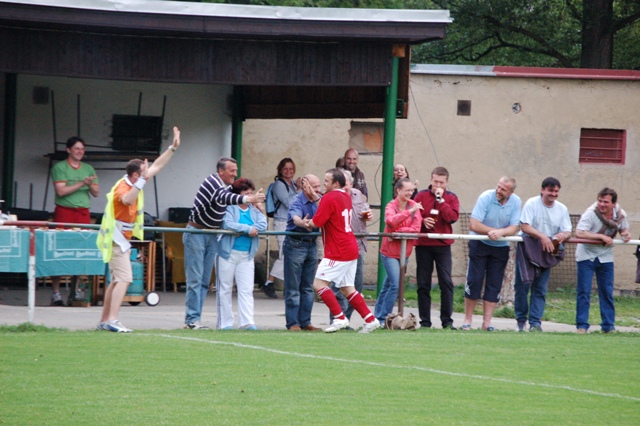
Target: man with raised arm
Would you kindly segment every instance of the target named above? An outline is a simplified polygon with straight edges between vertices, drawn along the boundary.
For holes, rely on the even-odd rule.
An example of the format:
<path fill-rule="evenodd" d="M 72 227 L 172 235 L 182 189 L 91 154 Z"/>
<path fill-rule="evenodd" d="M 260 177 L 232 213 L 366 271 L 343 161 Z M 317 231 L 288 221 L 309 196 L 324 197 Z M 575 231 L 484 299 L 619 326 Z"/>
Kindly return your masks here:
<path fill-rule="evenodd" d="M 104 262 L 109 264 L 111 283 L 105 290 L 101 320 L 96 329 L 129 334 L 132 330 L 124 326 L 119 320 L 119 312 L 128 288 L 133 279 L 130 257 L 131 245 L 129 241 L 133 236 L 143 241 L 144 201 L 143 188 L 146 182 L 160 172 L 173 156 L 180 144 L 180 130 L 174 126 L 172 143 L 166 151 L 162 154 L 149 166 L 148 161 L 136 159 L 129 161 L 126 167 L 126 175 L 116 183 L 107 195 L 107 203 L 101 224 L 97 242 L 98 247 L 102 253 Z"/>

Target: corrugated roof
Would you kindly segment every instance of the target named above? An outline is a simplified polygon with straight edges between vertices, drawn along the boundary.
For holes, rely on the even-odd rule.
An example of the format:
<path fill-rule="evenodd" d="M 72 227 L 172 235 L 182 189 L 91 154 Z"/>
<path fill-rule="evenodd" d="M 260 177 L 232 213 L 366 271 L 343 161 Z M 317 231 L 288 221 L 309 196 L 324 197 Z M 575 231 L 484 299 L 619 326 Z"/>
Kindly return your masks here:
<path fill-rule="evenodd" d="M 242 5 L 186 2 L 147 0 L 3 0 L 3 2 L 21 4 L 92 10 L 139 13 L 151 13 L 200 16 L 288 20 L 379 22 L 397 22 L 452 23 L 448 10 L 417 10 L 322 8 Z"/>

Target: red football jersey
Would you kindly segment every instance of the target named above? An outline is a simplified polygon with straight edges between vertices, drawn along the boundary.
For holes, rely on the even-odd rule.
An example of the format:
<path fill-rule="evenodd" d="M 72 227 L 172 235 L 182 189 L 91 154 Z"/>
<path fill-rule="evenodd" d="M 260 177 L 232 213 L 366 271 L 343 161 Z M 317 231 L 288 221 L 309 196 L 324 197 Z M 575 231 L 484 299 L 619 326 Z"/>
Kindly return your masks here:
<path fill-rule="evenodd" d="M 359 254 L 357 242 L 351 228 L 352 203 L 350 195 L 343 190 L 333 190 L 324 195 L 321 200 L 316 213 L 313 218 L 313 223 L 322 229 L 322 233 L 324 248 L 324 257 L 331 260 L 340 261 L 351 261 L 357 259 Z"/>

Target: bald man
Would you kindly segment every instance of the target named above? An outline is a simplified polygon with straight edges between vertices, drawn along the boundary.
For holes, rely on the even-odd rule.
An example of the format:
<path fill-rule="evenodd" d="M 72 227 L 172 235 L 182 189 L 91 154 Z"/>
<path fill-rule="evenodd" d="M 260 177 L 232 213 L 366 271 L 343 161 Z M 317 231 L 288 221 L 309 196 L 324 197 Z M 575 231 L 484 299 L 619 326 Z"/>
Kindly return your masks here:
<path fill-rule="evenodd" d="M 363 172 L 357 167 L 359 159 L 359 154 L 354 148 L 350 148 L 345 152 L 344 159 L 344 167 L 352 174 L 353 178 L 353 188 L 357 189 L 365 196 L 365 201 L 368 200 L 368 191 Z"/>

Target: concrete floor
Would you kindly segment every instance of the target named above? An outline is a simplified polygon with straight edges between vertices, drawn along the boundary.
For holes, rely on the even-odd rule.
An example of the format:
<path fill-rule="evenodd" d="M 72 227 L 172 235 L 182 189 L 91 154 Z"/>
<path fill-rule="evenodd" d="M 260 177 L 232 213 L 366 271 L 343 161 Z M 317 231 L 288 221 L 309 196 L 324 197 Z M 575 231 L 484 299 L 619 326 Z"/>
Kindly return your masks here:
<path fill-rule="evenodd" d="M 184 305 L 185 293 L 159 292 L 161 302 L 155 307 L 147 306 L 144 302 L 135 307 L 125 303 L 121 310 L 120 319 L 126 326 L 135 330 L 161 329 L 166 330 L 179 329 L 183 327 L 185 310 Z M 73 330 L 92 330 L 99 321 L 102 307 L 98 306 L 82 307 L 49 307 L 51 292 L 50 288 L 38 287 L 36 293 L 36 304 L 33 313 L 33 323 L 52 327 Z M 28 322 L 29 314 L 27 303 L 28 296 L 26 288 L 0 285 L 0 325 L 15 325 Z M 255 321 L 258 328 L 265 330 L 285 330 L 284 303 L 281 291 L 278 299 L 270 299 L 260 292 L 255 291 Z M 216 327 L 216 305 L 215 294 L 209 294 L 204 306 L 202 323 L 212 328 Z M 324 328 L 329 325 L 329 313 L 324 303 L 315 302 L 312 314 L 312 325 Z M 542 326 L 545 331 L 566 332 L 575 332 L 573 325 L 544 322 Z M 494 318 L 492 324 L 498 330 L 513 330 L 517 327 L 514 319 Z M 352 318 L 352 326 L 357 329 L 364 323 L 356 312 Z M 432 318 L 435 328 L 440 328 L 438 310 L 432 310 Z M 462 325 L 463 313 L 454 313 L 454 325 L 458 327 Z M 473 328 L 480 328 L 482 320 L 481 316 L 474 316 Z M 418 315 L 417 308 L 405 308 L 405 314 L 412 313 Z M 619 327 L 619 331 L 640 331 L 630 327 Z M 66 290 L 62 289 L 62 296 L 66 301 Z M 591 331 L 600 330 L 596 325 Z M 234 296 L 234 310 L 237 302 Z"/>

